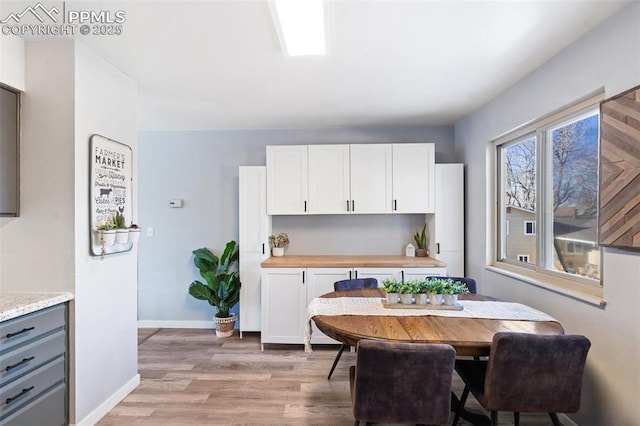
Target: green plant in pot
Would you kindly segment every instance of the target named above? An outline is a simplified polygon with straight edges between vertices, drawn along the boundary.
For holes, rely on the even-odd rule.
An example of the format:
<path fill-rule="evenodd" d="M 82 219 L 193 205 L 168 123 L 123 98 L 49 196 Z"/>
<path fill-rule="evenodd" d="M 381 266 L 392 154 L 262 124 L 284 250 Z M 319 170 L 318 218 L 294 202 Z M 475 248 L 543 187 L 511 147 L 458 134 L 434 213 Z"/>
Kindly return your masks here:
<path fill-rule="evenodd" d="M 125 218 L 123 214 L 117 211 L 114 218 L 115 227 L 116 231 L 116 239 L 115 243 L 119 244 L 128 243 L 128 238 L 129 230 L 126 226 L 125 222 Z"/>
<path fill-rule="evenodd" d="M 229 241 L 226 246 L 220 258 L 206 248 L 201 248 L 193 251 L 195 265 L 198 269 L 200 274 L 206 283 L 196 280 L 189 285 L 189 294 L 197 299 L 206 301 L 218 309 L 215 315 L 216 325 L 216 333 L 218 337 L 228 337 L 232 335 L 236 317 L 230 310 L 239 302 L 241 284 L 237 270 L 237 263 L 239 255 L 236 241 Z"/>
<path fill-rule="evenodd" d="M 429 239 L 427 226 L 426 222 L 421 229 L 414 234 L 414 240 L 416 243 L 416 257 L 425 257 L 429 255 L 428 244 L 428 239 Z"/>

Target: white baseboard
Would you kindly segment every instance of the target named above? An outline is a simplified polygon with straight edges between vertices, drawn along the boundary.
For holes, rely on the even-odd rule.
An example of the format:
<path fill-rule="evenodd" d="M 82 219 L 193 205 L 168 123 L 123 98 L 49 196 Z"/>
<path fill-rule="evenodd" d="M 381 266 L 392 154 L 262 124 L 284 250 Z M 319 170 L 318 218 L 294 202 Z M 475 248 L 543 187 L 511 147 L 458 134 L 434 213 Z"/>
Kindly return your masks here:
<path fill-rule="evenodd" d="M 215 329 L 216 326 L 214 321 L 180 321 L 170 320 L 166 321 L 160 320 L 138 320 L 138 328 L 183 328 L 206 329 Z"/>
<path fill-rule="evenodd" d="M 140 384 L 140 375 L 136 374 L 132 379 L 119 389 L 97 408 L 79 422 L 74 424 L 70 424 L 70 426 L 93 426 L 121 401 Z"/>

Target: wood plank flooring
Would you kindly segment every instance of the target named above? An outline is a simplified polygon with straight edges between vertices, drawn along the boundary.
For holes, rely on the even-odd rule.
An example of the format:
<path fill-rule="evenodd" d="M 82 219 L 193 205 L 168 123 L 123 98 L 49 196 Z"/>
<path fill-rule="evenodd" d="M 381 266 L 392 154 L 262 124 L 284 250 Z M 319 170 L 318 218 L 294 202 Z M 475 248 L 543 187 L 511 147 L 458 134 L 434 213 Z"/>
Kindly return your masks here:
<path fill-rule="evenodd" d="M 213 330 L 191 329 L 139 329 L 139 368 L 142 383 L 99 422 L 97 426 L 128 425 L 324 425 L 353 425 L 348 379 L 349 366 L 355 364 L 355 353 L 344 353 L 330 381 L 326 377 L 337 352 L 337 347 L 318 347 L 310 354 L 305 353 L 301 345 L 268 345 L 262 353 L 258 334 L 244 333 L 242 340 L 237 333 L 226 339 L 217 339 Z M 539 426 L 552 424 L 546 414 L 521 415 L 521 426 Z M 501 425 L 513 424 L 513 416 L 508 413 L 500 413 Z M 459 396 L 462 389 L 461 382 L 456 376 L 453 389 Z M 477 402 L 470 396 L 467 406 L 479 408 Z"/>

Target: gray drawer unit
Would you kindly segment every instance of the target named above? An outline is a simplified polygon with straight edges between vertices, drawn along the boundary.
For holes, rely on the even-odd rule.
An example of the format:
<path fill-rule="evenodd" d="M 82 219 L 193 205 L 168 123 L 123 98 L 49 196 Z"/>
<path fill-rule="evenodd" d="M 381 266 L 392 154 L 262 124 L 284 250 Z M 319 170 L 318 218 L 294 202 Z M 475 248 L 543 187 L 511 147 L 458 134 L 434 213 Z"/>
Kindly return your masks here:
<path fill-rule="evenodd" d="M 59 330 L 53 334 L 47 335 L 42 338 L 8 352 L 0 355 L 0 383 L 7 383 L 27 373 L 61 355 L 65 353 L 66 349 L 66 338 L 64 330 Z"/>
<path fill-rule="evenodd" d="M 1 323 L 0 324 L 0 354 L 18 345 L 32 340 L 51 332 L 56 329 L 63 329 L 65 324 L 65 305 L 60 305 L 46 309 Z"/>
<path fill-rule="evenodd" d="M 45 425 L 58 426 L 67 425 L 65 409 L 66 391 L 65 386 L 61 384 L 46 392 L 20 409 L 9 415 L 0 421 L 0 426 L 41 426 Z"/>
<path fill-rule="evenodd" d="M 55 306 L 0 323 L 0 426 L 16 425 L 25 426 L 55 426 L 67 424 L 67 393 L 66 380 L 67 364 L 66 303 Z"/>

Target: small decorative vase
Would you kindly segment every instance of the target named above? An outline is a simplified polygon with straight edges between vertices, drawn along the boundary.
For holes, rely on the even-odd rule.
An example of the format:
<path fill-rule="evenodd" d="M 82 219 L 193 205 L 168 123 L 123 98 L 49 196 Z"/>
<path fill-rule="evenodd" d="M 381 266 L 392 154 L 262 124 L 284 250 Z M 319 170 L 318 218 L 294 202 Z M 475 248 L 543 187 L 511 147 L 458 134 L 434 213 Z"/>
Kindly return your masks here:
<path fill-rule="evenodd" d="M 100 230 L 102 231 L 98 231 L 98 242 L 103 245 L 106 246 L 110 246 L 114 244 L 116 239 L 116 231 L 114 230 Z"/>
<path fill-rule="evenodd" d="M 272 250 L 272 255 L 276 257 L 280 257 L 284 256 L 284 247 L 273 247 Z"/>
<path fill-rule="evenodd" d="M 448 295 L 444 295 L 444 305 L 451 306 L 456 306 L 458 303 L 458 295 L 456 294 L 446 294 Z"/>
<path fill-rule="evenodd" d="M 397 293 L 387 293 L 386 296 L 386 303 L 391 304 L 395 304 L 399 303 L 399 294 Z"/>
<path fill-rule="evenodd" d="M 443 295 L 441 294 L 429 294 L 429 304 L 439 306 L 437 305 L 442 305 L 443 301 Z"/>
<path fill-rule="evenodd" d="M 416 304 L 420 305 L 424 305 L 428 304 L 429 299 L 428 295 L 424 293 L 419 293 L 421 294 L 416 294 L 415 298 L 416 302 Z"/>
<path fill-rule="evenodd" d="M 232 336 L 236 319 L 236 315 L 231 313 L 231 316 L 226 318 L 220 318 L 216 316 L 214 318 L 216 325 L 216 336 L 223 338 Z"/>
<path fill-rule="evenodd" d="M 415 250 L 415 253 L 416 257 L 425 257 L 429 256 L 429 250 L 427 249 L 421 249 L 419 248 Z"/>
<path fill-rule="evenodd" d="M 400 298 L 402 304 L 407 304 L 409 305 L 413 303 L 413 294 L 402 294 L 401 293 Z"/>
<path fill-rule="evenodd" d="M 128 242 L 131 243 L 136 243 L 139 241 L 141 233 L 141 229 L 137 228 L 130 228 L 129 231 L 128 238 Z"/>
<path fill-rule="evenodd" d="M 129 234 L 129 230 L 127 229 L 117 229 L 116 232 L 115 244 L 123 244 L 128 242 Z"/>

